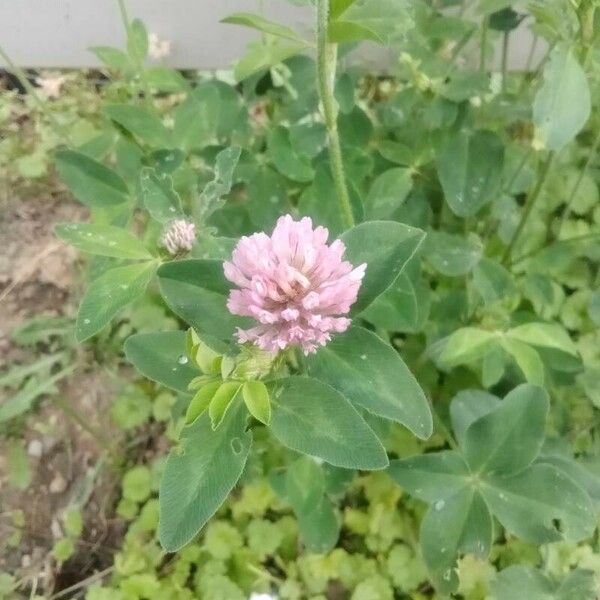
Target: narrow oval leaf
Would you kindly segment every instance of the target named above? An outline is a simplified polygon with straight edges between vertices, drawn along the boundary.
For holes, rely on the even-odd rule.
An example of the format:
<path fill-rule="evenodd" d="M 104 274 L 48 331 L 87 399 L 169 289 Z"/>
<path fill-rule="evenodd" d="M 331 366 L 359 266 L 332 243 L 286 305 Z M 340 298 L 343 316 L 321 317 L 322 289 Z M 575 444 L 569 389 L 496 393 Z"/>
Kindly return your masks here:
<path fill-rule="evenodd" d="M 387 170 L 375 179 L 368 193 L 366 201 L 365 215 L 367 219 L 386 219 L 390 218 L 406 199 L 412 187 L 412 182 L 411 169 L 398 167 Z"/>
<path fill-rule="evenodd" d="M 529 542 L 543 544 L 563 540 L 577 542 L 590 536 L 596 527 L 596 516 L 589 495 L 560 470 L 552 465 L 536 463 L 517 475 L 510 477 L 487 477 L 481 487 L 482 492 L 488 505 L 493 513 L 507 530 Z"/>
<path fill-rule="evenodd" d="M 247 381 L 243 387 L 243 397 L 247 408 L 251 415 L 259 421 L 267 425 L 271 422 L 271 407 L 268 389 L 262 381 Z"/>
<path fill-rule="evenodd" d="M 572 49 L 568 48 L 566 44 L 559 44 L 552 51 L 544 69 L 544 81 L 535 98 L 533 108 L 533 120 L 543 141 L 548 149 L 558 151 L 576 136 L 588 120 L 591 109 L 591 100 L 589 87 L 585 73 L 575 57 Z"/>
<path fill-rule="evenodd" d="M 455 567 L 457 559 L 464 554 L 474 554 L 480 558 L 486 558 L 490 551 L 493 535 L 493 527 L 491 515 L 481 495 L 472 488 L 466 488 L 445 500 L 439 500 L 430 506 L 421 524 L 420 542 L 424 559 L 437 591 L 443 594 L 449 594 L 457 591 L 459 581 Z"/>
<path fill-rule="evenodd" d="M 465 434 L 469 426 L 476 420 L 499 407 L 502 401 L 497 396 L 481 390 L 462 390 L 452 399 L 450 407 L 450 415 L 453 429 L 455 436 L 461 447 L 464 445 L 464 440 Z"/>
<path fill-rule="evenodd" d="M 91 207 L 103 207 L 123 203 L 130 199 L 129 193 L 126 183 L 116 172 L 84 154 L 70 150 L 63 150 L 56 153 L 56 166 L 62 181 L 79 201 Z"/>
<path fill-rule="evenodd" d="M 439 356 L 439 360 L 446 366 L 450 367 L 481 359 L 485 356 L 493 343 L 498 337 L 497 333 L 473 327 L 466 327 L 457 330 L 443 340 L 443 347 Z"/>
<path fill-rule="evenodd" d="M 207 334 L 228 342 L 232 340 L 237 327 L 243 327 L 251 324 L 250 320 L 231 315 L 226 306 L 229 284 L 223 274 L 223 265 L 221 261 L 213 260 L 196 260 L 192 259 L 165 263 L 158 270 L 159 285 L 164 299 L 173 311 L 201 334 Z"/>
<path fill-rule="evenodd" d="M 524 384 L 511 391 L 494 411 L 489 412 L 472 423 L 465 432 L 463 448 L 464 456 L 472 471 L 483 473 L 508 474 L 518 473 L 530 465 L 540 452 L 544 437 L 546 417 L 549 405 L 548 396 L 544 389 L 530 384 Z"/>
<path fill-rule="evenodd" d="M 141 333 L 132 335 L 125 341 L 124 348 L 126 358 L 145 377 L 174 390 L 187 393 L 190 381 L 199 374 L 185 354 L 186 344 L 186 333 L 182 331 L 165 331 L 161 332 Z"/>
<path fill-rule="evenodd" d="M 370 221 L 361 224 L 345 232 L 342 236 L 342 240 L 346 246 L 345 259 L 357 266 L 363 263 L 367 263 L 367 269 L 356 302 L 352 307 L 352 313 L 357 315 L 393 284 L 415 253 L 425 237 L 425 233 L 421 230 L 394 221 Z"/>
<path fill-rule="evenodd" d="M 335 466 L 351 469 L 382 469 L 388 465 L 387 456 L 381 442 L 346 398 L 329 386 L 317 380 L 306 377 L 290 377 L 270 383 L 269 388 L 273 412 L 270 428 L 277 439 L 286 446 L 301 453 L 319 457 Z"/>
<path fill-rule="evenodd" d="M 163 124 L 158 114 L 143 107 L 126 104 L 113 104 L 105 107 L 104 112 L 109 118 L 131 133 L 142 141 L 147 143 L 156 148 L 170 147 L 170 139 L 169 132 Z"/>
<path fill-rule="evenodd" d="M 478 263 L 482 256 L 483 246 L 480 239 L 474 235 L 465 237 L 438 231 L 428 232 L 423 254 L 427 261 L 441 274 L 453 277 L 465 275 L 471 271 Z"/>
<path fill-rule="evenodd" d="M 218 427 L 222 422 L 235 397 L 238 393 L 242 385 L 240 382 L 224 382 L 219 387 L 212 399 L 209 406 L 209 414 L 213 430 L 218 428 Z"/>
<path fill-rule="evenodd" d="M 188 406 L 185 417 L 186 426 L 194 423 L 197 418 L 207 410 L 218 389 L 220 388 L 222 382 L 209 383 L 202 386 L 196 393 Z"/>
<path fill-rule="evenodd" d="M 105 326 L 125 307 L 143 294 L 156 271 L 156 262 L 145 262 L 111 269 L 105 272 L 97 279 L 92 282 L 83 298 L 79 308 L 76 324 L 76 337 L 79 342 L 85 341 L 97 333 Z"/>
<path fill-rule="evenodd" d="M 180 199 L 177 193 L 174 191 L 172 178 L 166 173 L 157 174 L 152 168 L 143 168 L 140 173 L 139 186 L 139 194 L 140 200 L 153 219 L 161 223 L 166 223 L 170 221 L 183 216 L 183 212 Z"/>
<path fill-rule="evenodd" d="M 446 201 L 451 210 L 459 217 L 469 217 L 474 215 L 485 205 L 492 202 L 501 192 L 501 181 L 504 159 L 504 145 L 496 134 L 489 131 L 461 131 L 445 137 L 436 155 L 436 165 Z"/>
<path fill-rule="evenodd" d="M 389 475 L 403 488 L 412 495 L 427 502 L 433 502 L 444 499 L 455 494 L 468 485 L 470 472 L 464 460 L 457 451 L 443 451 L 434 453 L 419 455 L 391 461 L 388 470 Z"/>
<path fill-rule="evenodd" d="M 551 348 L 565 352 L 574 356 L 578 356 L 577 348 L 567 332 L 561 325 L 554 323 L 533 322 L 517 326 L 511 329 L 506 332 L 507 337 L 535 346 L 542 347 Z"/>
<path fill-rule="evenodd" d="M 379 416 L 402 423 L 421 439 L 426 439 L 431 435 L 433 426 L 431 412 L 425 394 L 397 351 L 380 339 L 377 335 L 359 327 L 352 327 L 349 331 L 336 337 L 314 355 L 307 358 L 306 362 L 308 374 L 334 387 L 354 404 Z"/>
<path fill-rule="evenodd" d="M 88 223 L 64 223 L 56 226 L 55 233 L 64 241 L 87 253 L 123 259 L 151 259 L 151 255 L 140 240 L 121 228 L 113 226 Z"/>
<path fill-rule="evenodd" d="M 208 414 L 204 414 L 191 425 L 183 429 L 179 446 L 170 451 L 160 487 L 159 539 L 162 546 L 167 552 L 174 552 L 192 540 L 199 531 L 225 500 L 241 475 L 250 450 L 252 438 L 250 433 L 245 430 L 246 416 L 239 400 L 228 412 L 219 428 L 213 431 Z"/>
<path fill-rule="evenodd" d="M 303 42 L 309 44 L 291 28 L 269 20 L 259 15 L 248 13 L 235 13 L 225 18 L 220 21 L 223 23 L 240 25 L 258 30 L 268 34 L 302 43 Z"/>

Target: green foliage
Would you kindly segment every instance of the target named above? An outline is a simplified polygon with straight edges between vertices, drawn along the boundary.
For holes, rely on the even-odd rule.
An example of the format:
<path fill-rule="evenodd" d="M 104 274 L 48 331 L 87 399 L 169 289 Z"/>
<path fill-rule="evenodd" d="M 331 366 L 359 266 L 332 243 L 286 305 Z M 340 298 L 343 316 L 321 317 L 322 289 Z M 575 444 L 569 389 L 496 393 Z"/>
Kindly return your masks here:
<path fill-rule="evenodd" d="M 317 58 L 326 86 L 316 84 L 310 40 L 265 16 L 237 13 L 224 21 L 261 32 L 235 67 L 236 88 L 221 73 L 195 81 L 169 67 L 148 67 L 149 36 L 139 19 L 127 24 L 127 49 L 94 48 L 111 79 L 99 97 L 79 80 L 66 96 L 30 106 L 10 92 L 0 99 L 0 123 L 17 132 L 27 120 L 36 144 L 3 139 L 0 149 L 0 175 L 44 186 L 51 153 L 62 183 L 91 210 L 90 223 L 60 224 L 57 235 L 83 252 L 95 255 L 74 332 L 80 341 L 96 336 L 94 357 L 114 353 L 126 336 L 125 356 L 148 381 L 123 387 L 110 409 L 112 420 L 128 435 L 164 435 L 172 445 L 157 499 L 158 464 L 126 465 L 116 514 L 132 521 L 110 578 L 86 592 L 89 598 L 248 598 L 249 593 L 276 591 L 282 599 L 320 599 L 336 594 L 356 600 L 407 598 L 418 600 L 456 593 L 469 600 L 527 597 L 591 600 L 594 581 L 588 569 L 600 573 L 593 534 L 600 495 L 598 479 L 599 336 L 597 126 L 598 13 L 594 3 L 480 1 L 451 14 L 442 10 L 460 3 L 334 0 L 324 12 Z M 353 326 L 308 358 L 289 351 L 273 355 L 234 342 L 235 331 L 252 321 L 229 314 L 226 303 L 230 288 L 222 267 L 241 235 L 270 230 L 278 215 L 307 215 L 345 243 L 347 261 L 368 267 L 353 310 Z M 2 372 L 0 383 L 10 396 L 0 404 L 0 423 L 24 414 L 71 372 L 74 352 L 65 340 L 73 329 L 70 323 L 31 323 L 14 336 L 45 355 Z M 514 29 L 524 17 L 551 51 L 532 73 L 488 73 L 492 48 L 501 36 L 510 55 Z M 351 67 L 336 74 L 336 50 L 342 58 L 361 39 L 388 45 L 401 57 L 390 77 L 362 74 Z M 9 422 L 9 483 L 22 489 L 29 484 L 28 459 Z M 75 553 L 84 522 L 69 511 L 52 555 L 61 563 Z M 175 217 L 195 225 L 193 248 L 170 253 L 163 235 Z M 341 168 L 355 225 L 347 228 L 338 200 Z M 50 128 L 55 121 L 69 129 L 64 141 Z M 178 553 L 164 562 L 155 534 L 164 548 Z M 5 578 L 0 584 L 9 590 L 19 583 Z"/>

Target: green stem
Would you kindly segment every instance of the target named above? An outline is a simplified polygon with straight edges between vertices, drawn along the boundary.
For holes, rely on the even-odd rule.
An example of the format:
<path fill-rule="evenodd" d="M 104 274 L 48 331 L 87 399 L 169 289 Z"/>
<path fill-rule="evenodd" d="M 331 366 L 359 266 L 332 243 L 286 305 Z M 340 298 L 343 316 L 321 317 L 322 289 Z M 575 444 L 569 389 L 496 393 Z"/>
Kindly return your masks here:
<path fill-rule="evenodd" d="M 0 56 L 5 62 L 8 68 L 14 75 L 22 86 L 38 106 L 42 112 L 47 118 L 57 135 L 61 138 L 63 142 L 69 144 L 70 140 L 69 132 L 55 117 L 48 109 L 47 105 L 39 96 L 35 88 L 30 82 L 24 71 L 13 62 L 0 45 Z"/>
<path fill-rule="evenodd" d="M 597 150 L 600 145 L 600 130 L 590 150 L 589 151 L 587 160 L 579 175 L 566 203 L 566 206 L 561 217 L 557 232 L 556 237 L 559 238 L 565 223 L 571 214 L 573 201 L 579 189 L 585 175 L 596 155 Z"/>
<path fill-rule="evenodd" d="M 143 92 L 145 102 L 149 108 L 152 108 L 152 97 L 151 90 L 145 75 L 145 71 L 143 62 L 139 60 L 137 56 L 132 56 L 139 80 L 140 86 L 140 92 Z M 125 2 L 125 0 L 117 0 L 122 23 L 126 34 L 127 40 L 128 42 L 131 32 L 131 23 Z"/>
<path fill-rule="evenodd" d="M 338 202 L 344 226 L 349 228 L 354 226 L 354 219 L 348 190 L 345 175 L 337 123 L 337 107 L 334 97 L 334 90 L 337 54 L 337 44 L 328 43 L 327 36 L 329 9 L 329 0 L 317 0 L 317 75 L 320 98 L 323 108 L 323 112 L 328 135 L 330 162 Z"/>
<path fill-rule="evenodd" d="M 485 16 L 482 22 L 481 30 L 480 51 L 480 61 L 479 68 L 481 72 L 485 72 L 486 68 L 487 41 L 488 33 L 488 18 L 489 17 Z"/>
<path fill-rule="evenodd" d="M 502 258 L 502 263 L 505 264 L 510 258 L 516 244 L 522 232 L 525 227 L 533 209 L 539 197 L 547 178 L 555 156 L 555 152 L 550 152 L 546 160 L 543 164 L 535 186 L 527 199 L 520 222 L 511 239 Z"/>
<path fill-rule="evenodd" d="M 503 35 L 502 46 L 502 60 L 501 64 L 502 82 L 502 92 L 505 93 L 507 86 L 508 55 L 509 41 L 509 32 L 505 31 Z"/>

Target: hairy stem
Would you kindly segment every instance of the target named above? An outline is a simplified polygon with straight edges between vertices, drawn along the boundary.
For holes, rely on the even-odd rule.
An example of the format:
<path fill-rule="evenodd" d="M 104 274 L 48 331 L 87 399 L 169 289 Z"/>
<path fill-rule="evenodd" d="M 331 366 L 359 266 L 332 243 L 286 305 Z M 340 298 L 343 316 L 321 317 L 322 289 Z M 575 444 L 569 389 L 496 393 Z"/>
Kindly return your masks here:
<path fill-rule="evenodd" d="M 317 0 L 317 74 L 319 93 L 323 109 L 323 113 L 327 130 L 331 168 L 339 207 L 344 225 L 347 229 L 354 226 L 354 219 L 344 171 L 341 148 L 337 124 L 337 106 L 334 96 L 334 90 L 337 54 L 337 44 L 332 44 L 327 41 L 327 33 L 329 10 L 329 0 Z"/>
<path fill-rule="evenodd" d="M 502 60 L 501 64 L 502 82 L 502 92 L 505 93 L 507 88 L 507 82 L 508 60 L 509 38 L 510 35 L 508 31 L 505 31 L 503 35 L 502 44 Z"/>
<path fill-rule="evenodd" d="M 481 28 L 480 51 L 480 55 L 479 68 L 481 72 L 485 72 L 486 70 L 487 47 L 488 27 L 488 18 L 487 16 L 483 18 Z"/>
<path fill-rule="evenodd" d="M 502 258 L 502 263 L 505 264 L 510 258 L 516 244 L 525 227 L 533 209 L 537 201 L 544 186 L 555 156 L 555 152 L 550 152 L 547 158 L 542 165 L 539 176 L 534 187 L 528 197 L 519 224 L 510 241 Z"/>

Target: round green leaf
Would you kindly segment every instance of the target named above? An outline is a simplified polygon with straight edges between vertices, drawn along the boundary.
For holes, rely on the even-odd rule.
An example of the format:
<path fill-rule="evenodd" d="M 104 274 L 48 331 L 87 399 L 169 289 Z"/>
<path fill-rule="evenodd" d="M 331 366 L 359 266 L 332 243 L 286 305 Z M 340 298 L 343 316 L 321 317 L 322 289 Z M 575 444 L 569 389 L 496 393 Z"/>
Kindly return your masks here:
<path fill-rule="evenodd" d="M 250 433 L 245 430 L 246 416 L 239 400 L 227 413 L 218 429 L 212 430 L 209 416 L 206 412 L 192 424 L 183 429 L 179 446 L 171 451 L 167 460 L 161 484 L 159 497 L 160 501 L 159 537 L 164 550 L 174 552 L 192 540 L 198 532 L 224 501 L 242 474 L 250 450 L 252 438 Z"/>
<path fill-rule="evenodd" d="M 165 332 L 141 333 L 130 336 L 125 342 L 124 349 L 127 360 L 134 365 L 141 374 L 148 378 L 174 390 L 187 393 L 190 381 L 199 374 L 185 354 L 186 342 L 186 333 L 182 331 L 167 331 Z"/>
<path fill-rule="evenodd" d="M 335 466 L 351 469 L 382 469 L 388 465 L 387 455 L 379 439 L 345 397 L 329 386 L 315 379 L 295 376 L 275 381 L 269 385 L 270 394 L 273 411 L 270 429 L 281 443 L 296 451 L 321 458 Z"/>
<path fill-rule="evenodd" d="M 544 437 L 546 417 L 549 405 L 548 396 L 544 389 L 534 385 L 524 384 L 511 391 L 497 407 L 472 423 L 465 432 L 463 447 L 464 456 L 472 471 L 481 473 L 512 474 L 521 471 L 531 464 L 540 452 Z"/>
<path fill-rule="evenodd" d="M 352 308 L 353 314 L 358 314 L 363 310 L 394 283 L 409 261 L 415 254 L 425 236 L 422 230 L 392 221 L 370 221 L 361 224 L 345 232 L 341 238 L 346 246 L 345 258 L 356 266 L 366 262 L 367 268 L 356 302 Z"/>
<path fill-rule="evenodd" d="M 422 389 L 401 358 L 399 353 L 373 333 L 358 327 L 352 327 L 349 331 L 334 338 L 328 345 L 321 349 L 314 355 L 306 359 L 307 370 L 310 375 L 334 387 L 354 404 L 379 416 L 402 423 L 420 438 L 427 439 L 432 433 L 432 417 L 428 402 Z"/>

